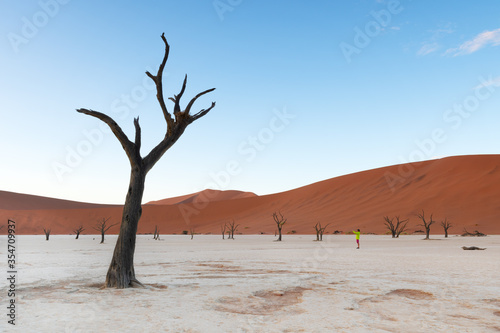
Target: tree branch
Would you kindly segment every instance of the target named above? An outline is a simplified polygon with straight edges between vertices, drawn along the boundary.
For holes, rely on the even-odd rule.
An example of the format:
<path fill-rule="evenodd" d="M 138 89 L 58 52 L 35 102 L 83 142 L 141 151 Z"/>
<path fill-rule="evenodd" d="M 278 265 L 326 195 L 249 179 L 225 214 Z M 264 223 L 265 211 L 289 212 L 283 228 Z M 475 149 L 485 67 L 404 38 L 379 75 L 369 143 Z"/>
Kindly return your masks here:
<path fill-rule="evenodd" d="M 114 223 L 116 224 L 113 224 L 109 226 L 105 229 L 103 230 L 106 232 L 112 227 L 118 225 L 118 223 Z"/>
<path fill-rule="evenodd" d="M 178 116 L 177 115 L 181 113 L 180 102 L 180 100 L 182 96 L 184 93 L 187 83 L 187 75 L 186 73 L 185 78 L 180 92 L 178 95 L 174 95 L 174 98 L 169 98 L 170 100 L 174 102 L 174 115 L 176 119 L 176 121 L 178 120 Z"/>
<path fill-rule="evenodd" d="M 130 160 L 136 159 L 134 145 L 128 138 L 121 128 L 112 118 L 100 112 L 82 108 L 76 110 L 77 112 L 92 116 L 99 119 L 107 124 L 121 144 L 126 153 Z"/>
<path fill-rule="evenodd" d="M 185 111 L 184 112 L 188 115 L 189 115 L 191 108 L 197 99 L 202 96 L 206 94 L 215 90 L 217 88 L 212 88 L 207 90 L 206 90 L 198 94 L 190 101 L 186 107 Z M 211 109 L 213 107 L 215 103 L 213 101 Z"/>
<path fill-rule="evenodd" d="M 212 102 L 212 105 L 207 109 L 202 109 L 201 111 L 194 115 L 189 118 L 189 123 L 191 123 L 200 118 L 206 115 L 211 109 L 215 107 L 216 103 L 214 102 Z"/>
<path fill-rule="evenodd" d="M 140 156 L 141 140 L 141 128 L 139 124 L 139 117 L 135 118 L 134 119 L 134 124 L 136 132 L 135 135 L 135 147 L 137 155 L 138 156 Z"/>
<path fill-rule="evenodd" d="M 162 83 L 162 79 L 163 71 L 169 55 L 169 51 L 170 47 L 163 33 L 162 33 L 161 37 L 165 45 L 165 50 L 164 57 L 160 65 L 156 76 L 152 75 L 148 70 L 146 73 L 154 82 L 156 86 L 157 93 L 156 95 L 164 115 L 164 117 L 167 123 L 167 135 L 169 135 L 173 130 L 174 125 L 174 121 L 171 115 L 168 111 L 164 101 Z"/>

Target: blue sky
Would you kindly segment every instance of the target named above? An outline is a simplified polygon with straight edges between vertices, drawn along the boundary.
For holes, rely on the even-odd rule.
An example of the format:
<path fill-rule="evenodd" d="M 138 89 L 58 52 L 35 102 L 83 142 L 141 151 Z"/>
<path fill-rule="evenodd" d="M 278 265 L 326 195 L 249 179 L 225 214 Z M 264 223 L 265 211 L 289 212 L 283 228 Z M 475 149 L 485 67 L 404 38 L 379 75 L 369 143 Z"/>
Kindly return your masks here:
<path fill-rule="evenodd" d="M 201 91 L 215 86 L 217 90 L 199 99 L 193 109 L 207 108 L 213 100 L 218 104 L 209 114 L 191 125 L 179 141 L 147 175 L 144 202 L 212 188 L 251 191 L 260 195 L 279 192 L 349 173 L 390 165 L 454 155 L 498 153 L 500 145 L 500 70 L 498 64 L 500 45 L 500 4 L 496 1 L 464 2 L 457 5 L 455 1 L 249 1 L 243 0 L 121 1 L 119 5 L 94 1 L 62 0 L 20 1 L 7 0 L 0 3 L 0 86 L 1 138 L 0 190 L 100 203 L 123 203 L 128 185 L 130 165 L 118 141 L 97 119 L 77 113 L 76 108 L 89 108 L 111 115 L 131 138 L 133 134 L 133 118 L 139 116 L 143 135 L 143 156 L 163 138 L 165 124 L 150 81 L 143 72 L 156 70 L 164 54 L 160 34 L 164 31 L 171 48 L 164 74 L 164 92 L 169 97 L 179 92 L 184 75 L 189 74 L 184 102 Z"/>

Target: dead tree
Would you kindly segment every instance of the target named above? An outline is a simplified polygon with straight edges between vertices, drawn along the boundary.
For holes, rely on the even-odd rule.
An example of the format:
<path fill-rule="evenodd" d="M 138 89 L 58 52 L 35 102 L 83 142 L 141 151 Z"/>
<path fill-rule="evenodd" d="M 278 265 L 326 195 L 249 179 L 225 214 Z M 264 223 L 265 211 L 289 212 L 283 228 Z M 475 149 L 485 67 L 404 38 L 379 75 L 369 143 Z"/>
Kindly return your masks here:
<path fill-rule="evenodd" d="M 285 223 L 286 223 L 287 219 L 286 220 L 281 212 L 279 212 L 279 218 L 278 215 L 275 211 L 273 214 L 273 218 L 276 224 L 277 224 L 278 232 L 278 237 L 277 241 L 281 241 L 282 239 L 282 228 Z"/>
<path fill-rule="evenodd" d="M 446 217 L 445 220 L 441 222 L 441 225 L 444 229 L 445 234 L 445 238 L 449 237 L 448 236 L 448 229 L 452 227 L 452 225 L 447 219 Z"/>
<path fill-rule="evenodd" d="M 97 225 L 92 229 L 99 231 L 101 234 L 101 240 L 100 244 L 102 244 L 104 241 L 105 237 L 105 233 L 112 227 L 118 224 L 118 223 L 113 224 L 111 225 L 107 225 L 107 221 L 111 218 L 104 219 L 106 218 L 103 218 L 102 221 L 98 221 Z"/>
<path fill-rule="evenodd" d="M 324 227 L 322 227 L 320 222 L 318 222 L 314 227 L 316 231 L 316 237 L 317 235 L 316 241 L 322 241 L 322 238 L 324 233 L 326 229 L 329 224 L 328 224 Z"/>
<path fill-rule="evenodd" d="M 228 239 L 233 239 L 234 241 L 234 234 L 236 231 L 239 225 L 236 225 L 234 220 L 232 220 L 232 222 L 225 224 L 227 225 L 228 233 Z"/>
<path fill-rule="evenodd" d="M 227 224 L 223 224 L 225 225 L 221 225 L 221 229 L 222 237 L 223 241 L 225 239 L 225 235 L 226 229 Z"/>
<path fill-rule="evenodd" d="M 470 236 L 483 237 L 487 235 L 483 233 L 482 233 L 477 230 L 476 229 L 474 233 L 467 232 L 466 228 L 464 228 L 464 232 L 461 236 Z"/>
<path fill-rule="evenodd" d="M 84 231 L 85 230 L 81 224 L 77 229 L 76 229 L 72 231 L 76 234 L 76 238 L 74 239 L 79 239 L 79 237 L 80 233 Z"/>
<path fill-rule="evenodd" d="M 46 229 L 47 228 L 43 228 L 46 238 L 46 241 L 48 241 L 50 236 L 51 230 L 50 228 Z"/>
<path fill-rule="evenodd" d="M 487 248 L 481 248 L 474 246 L 469 247 L 463 246 L 462 245 L 462 249 L 465 250 L 484 250 Z"/>
<path fill-rule="evenodd" d="M 399 236 L 406 228 L 409 219 L 404 220 L 400 220 L 399 216 L 394 217 L 396 218 L 396 224 L 393 223 L 394 219 L 394 218 L 390 219 L 388 216 L 384 216 L 385 224 L 386 226 L 390 231 L 392 235 L 392 238 L 399 238 Z"/>
<path fill-rule="evenodd" d="M 157 225 L 155 225 L 154 235 L 153 239 L 156 240 L 160 240 L 160 238 L 159 229 Z"/>
<path fill-rule="evenodd" d="M 125 288 L 131 287 L 135 284 L 142 285 L 136 278 L 133 262 L 138 224 L 142 213 L 141 201 L 143 197 L 146 175 L 160 159 L 168 149 L 174 145 L 190 124 L 204 116 L 216 105 L 212 102 L 211 107 L 190 115 L 191 109 L 198 98 L 214 90 L 214 88 L 203 91 L 192 98 L 185 108 L 181 110 L 180 102 L 185 90 L 187 82 L 187 75 L 186 75 L 179 94 L 169 99 L 174 103 L 173 110 L 173 115 L 167 109 L 163 93 L 162 80 L 163 71 L 168 58 L 170 47 L 163 33 L 161 37 L 165 46 L 164 56 L 156 75 L 146 72 L 147 76 L 152 79 L 156 86 L 156 95 L 166 122 L 166 132 L 163 140 L 159 143 L 143 158 L 140 153 L 141 143 L 141 128 L 139 124 L 139 118 L 134 118 L 135 138 L 132 142 L 116 122 L 110 117 L 102 113 L 87 109 L 78 109 L 77 111 L 97 118 L 107 124 L 122 146 L 130 162 L 131 168 L 130 182 L 123 210 L 120 231 L 109 268 L 106 276 L 105 287 Z"/>
<path fill-rule="evenodd" d="M 425 228 L 426 236 L 426 240 L 430 239 L 430 229 L 431 225 L 437 222 L 432 219 L 433 214 L 430 215 L 430 219 L 428 221 L 425 217 L 425 213 L 423 209 L 422 212 L 417 214 L 418 217 L 422 220 L 422 224 L 419 224 L 419 226 L 423 226 Z"/>
<path fill-rule="evenodd" d="M 190 229 L 191 241 L 194 237 L 195 233 L 195 229 L 193 228 Z"/>

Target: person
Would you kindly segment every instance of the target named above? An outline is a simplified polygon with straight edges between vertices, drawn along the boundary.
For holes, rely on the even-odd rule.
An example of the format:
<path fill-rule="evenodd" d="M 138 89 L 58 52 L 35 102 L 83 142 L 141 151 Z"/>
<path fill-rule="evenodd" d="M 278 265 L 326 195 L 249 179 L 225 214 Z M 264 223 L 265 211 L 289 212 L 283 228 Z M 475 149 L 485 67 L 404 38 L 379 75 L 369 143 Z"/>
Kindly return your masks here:
<path fill-rule="evenodd" d="M 360 229 L 357 229 L 357 231 L 353 231 L 353 232 L 356 236 L 357 249 L 361 248 L 360 247 Z"/>

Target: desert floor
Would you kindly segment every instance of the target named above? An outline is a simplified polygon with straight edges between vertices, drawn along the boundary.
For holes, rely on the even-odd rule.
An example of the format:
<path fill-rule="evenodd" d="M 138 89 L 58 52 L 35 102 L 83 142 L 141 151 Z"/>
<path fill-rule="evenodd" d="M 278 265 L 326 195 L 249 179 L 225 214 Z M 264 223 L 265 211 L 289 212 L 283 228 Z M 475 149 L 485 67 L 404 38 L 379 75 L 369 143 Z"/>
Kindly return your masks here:
<path fill-rule="evenodd" d="M 236 236 L 234 240 L 223 240 L 217 235 L 195 235 L 193 240 L 183 235 L 163 236 L 159 242 L 146 235 L 138 236 L 135 259 L 136 276 L 148 287 L 122 290 L 99 289 L 104 280 L 116 239 L 115 235 L 107 236 L 104 244 L 99 244 L 99 236 L 83 234 L 78 241 L 72 236 L 53 235 L 46 242 L 43 235 L 31 236 L 17 236 L 16 329 L 7 323 L 6 279 L 2 278 L 0 303 L 3 310 L 0 331 L 39 332 L 496 332 L 500 331 L 500 236 L 475 238 L 432 236 L 432 240 L 423 241 L 423 236 L 402 236 L 396 240 L 388 236 L 362 235 L 360 250 L 356 249 L 353 235 L 327 235 L 322 242 L 314 242 L 315 235 L 284 235 L 283 242 L 276 242 L 270 235 Z M 7 276 L 7 255 L 6 236 L 0 236 L 1 266 Z M 476 246 L 488 248 L 483 251 L 463 251 L 461 246 Z"/>

